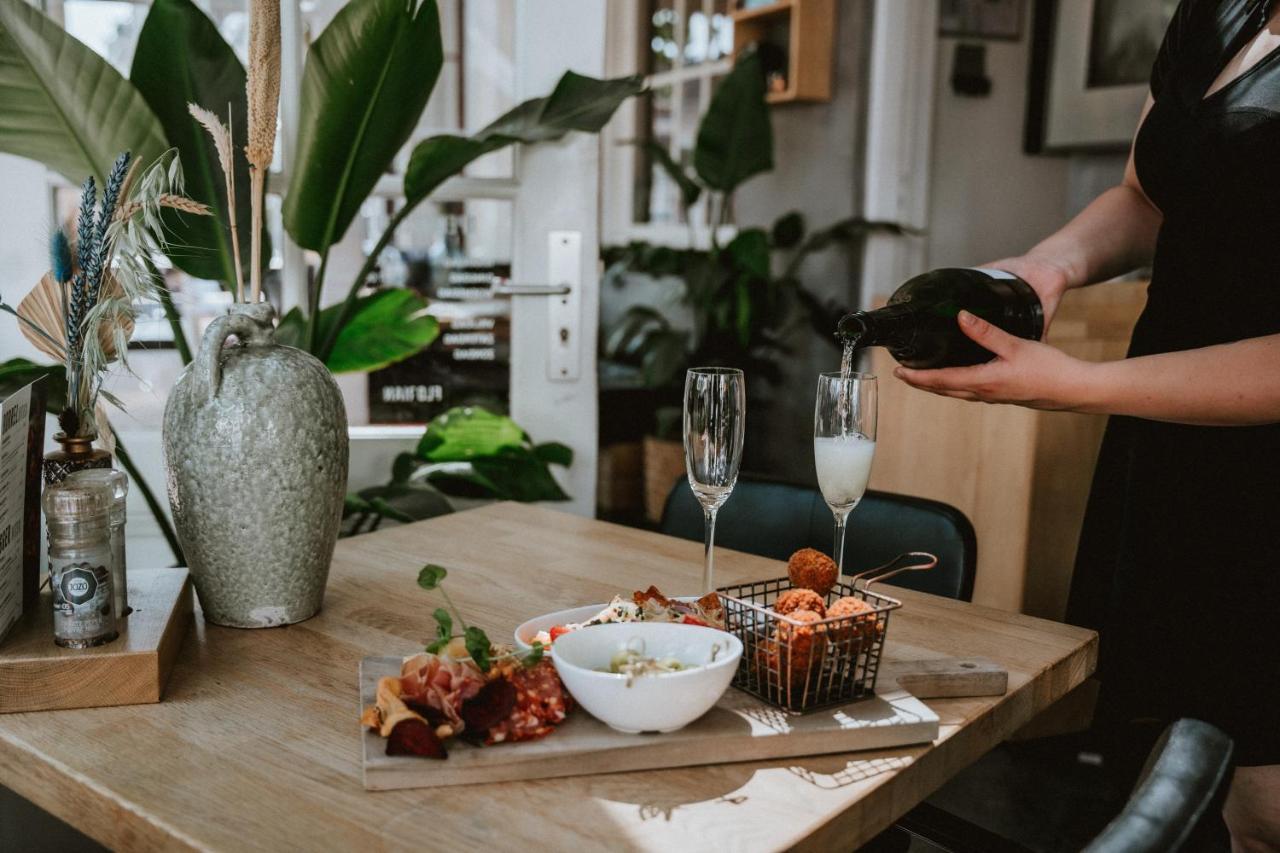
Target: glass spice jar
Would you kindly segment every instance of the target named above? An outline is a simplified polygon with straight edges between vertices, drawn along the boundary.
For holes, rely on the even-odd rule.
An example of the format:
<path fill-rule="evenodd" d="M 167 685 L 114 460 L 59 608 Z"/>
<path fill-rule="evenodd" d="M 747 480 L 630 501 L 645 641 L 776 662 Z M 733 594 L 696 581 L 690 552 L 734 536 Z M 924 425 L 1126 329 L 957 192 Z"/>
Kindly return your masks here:
<path fill-rule="evenodd" d="M 105 644 L 117 638 L 118 634 L 112 591 L 111 510 L 113 499 L 110 489 L 103 484 L 63 483 L 47 487 L 42 499 L 48 532 L 48 563 L 54 610 L 54 642 L 60 646 L 79 649 Z"/>
<path fill-rule="evenodd" d="M 79 484 L 95 484 L 107 488 L 112 497 L 110 524 L 112 563 L 110 567 L 113 603 L 117 622 L 129 614 L 125 533 L 127 510 L 128 478 L 124 472 L 109 468 L 95 468 L 72 472 L 64 482 Z"/>

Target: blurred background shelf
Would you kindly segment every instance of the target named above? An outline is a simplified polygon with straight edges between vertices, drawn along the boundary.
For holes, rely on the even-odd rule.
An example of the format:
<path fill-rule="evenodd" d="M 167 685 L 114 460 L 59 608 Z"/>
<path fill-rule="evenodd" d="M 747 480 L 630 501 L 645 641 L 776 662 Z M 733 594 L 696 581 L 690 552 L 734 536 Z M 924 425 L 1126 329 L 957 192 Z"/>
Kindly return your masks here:
<path fill-rule="evenodd" d="M 780 0 L 771 4 L 738 9 L 731 13 L 734 25 L 734 56 L 753 43 L 757 45 L 766 64 L 769 90 L 767 101 L 771 104 L 798 102 L 826 102 L 831 100 L 833 71 L 833 41 L 836 25 L 836 5 L 834 0 Z"/>

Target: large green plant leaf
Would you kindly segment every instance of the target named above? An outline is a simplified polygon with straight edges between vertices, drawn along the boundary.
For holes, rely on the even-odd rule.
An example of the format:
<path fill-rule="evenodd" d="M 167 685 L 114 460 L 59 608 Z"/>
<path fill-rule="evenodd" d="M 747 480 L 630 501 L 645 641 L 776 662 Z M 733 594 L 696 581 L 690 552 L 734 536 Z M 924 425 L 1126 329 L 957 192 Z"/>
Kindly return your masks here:
<path fill-rule="evenodd" d="M 681 194 L 682 204 L 685 208 L 691 207 L 697 200 L 701 193 L 701 188 L 671 156 L 667 148 L 652 139 L 645 139 L 642 146 L 653 158 L 653 162 L 661 168 L 677 185 Z"/>
<path fill-rule="evenodd" d="M 127 149 L 144 164 L 149 164 L 167 148 L 165 136 L 153 112 L 133 86 L 92 50 L 66 33 L 58 24 L 22 0 L 0 0 L 0 150 L 41 162 L 78 184 L 92 174 L 101 184 L 117 156 Z"/>
<path fill-rule="evenodd" d="M 477 407 L 451 409 L 432 420 L 418 445 L 416 452 L 419 457 L 434 463 L 457 461 L 471 461 L 478 457 L 495 455 L 505 448 L 522 446 L 525 442 L 525 434 L 522 428 L 511 419 Z"/>
<path fill-rule="evenodd" d="M 694 149 L 693 162 L 697 174 L 708 187 L 730 194 L 747 178 L 773 168 L 773 140 L 768 107 L 765 100 L 766 90 L 765 77 L 758 52 L 751 50 L 741 56 L 730 72 L 720 83 L 700 124 Z"/>
<path fill-rule="evenodd" d="M 131 71 L 131 80 L 158 118 L 171 145 L 177 147 L 185 174 L 187 195 L 210 206 L 213 215 L 203 217 L 186 215 L 167 216 L 165 224 L 170 229 L 168 257 L 181 269 L 197 277 L 219 281 L 230 290 L 236 280 L 224 177 L 214 145 L 206 131 L 190 116 L 187 105 L 192 102 L 213 112 L 226 125 L 230 109 L 237 202 L 235 214 L 242 247 L 243 278 L 248 279 L 251 202 L 248 162 L 242 155 L 247 135 L 246 74 L 242 65 L 213 22 L 190 0 L 155 0 L 141 29 Z M 263 259 L 270 258 L 269 236 L 263 228 Z"/>
<path fill-rule="evenodd" d="M 415 128 L 438 77 L 443 59 L 437 7 L 434 0 L 351 0 L 338 13 L 309 49 L 302 85 L 301 114 L 296 160 L 284 208 L 284 224 L 296 242 L 306 248 L 323 251 L 343 236 L 359 208 Z"/>
<path fill-rule="evenodd" d="M 332 373 L 366 372 L 390 365 L 416 354 L 431 344 L 439 334 L 439 323 L 427 313 L 427 302 L 414 291 L 403 289 L 390 289 L 357 299 L 353 313 L 337 334 L 334 346 L 325 362 Z M 298 308 L 294 308 L 282 319 L 274 335 L 277 342 L 299 348 L 305 348 L 306 322 Z M 321 311 L 318 321 L 319 332 L 326 335 L 336 320 L 341 306 L 333 306 Z"/>
<path fill-rule="evenodd" d="M 428 138 L 417 145 L 412 153 L 405 177 L 404 188 L 407 207 L 417 204 L 447 179 L 458 173 L 468 164 L 482 155 L 517 142 L 534 143 L 559 139 L 570 131 L 599 132 L 623 101 L 643 90 L 643 81 L 638 75 L 601 80 L 571 72 L 565 72 L 549 96 L 525 101 L 470 137 L 444 135 Z"/>

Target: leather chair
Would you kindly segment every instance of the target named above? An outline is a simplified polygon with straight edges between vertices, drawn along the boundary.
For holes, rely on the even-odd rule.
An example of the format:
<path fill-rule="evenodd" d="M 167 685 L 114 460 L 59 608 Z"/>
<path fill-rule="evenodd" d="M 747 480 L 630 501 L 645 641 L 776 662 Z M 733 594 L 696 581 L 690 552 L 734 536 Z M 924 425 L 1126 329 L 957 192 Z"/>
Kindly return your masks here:
<path fill-rule="evenodd" d="M 939 556 L 939 565 L 928 572 L 907 572 L 885 582 L 964 601 L 971 600 L 976 567 L 976 539 L 972 524 L 959 510 L 938 501 L 870 490 L 849 516 L 845 547 L 845 574 L 850 575 L 883 565 L 902 552 L 924 550 Z M 742 477 L 717 516 L 716 545 L 784 561 L 799 548 L 811 547 L 830 554 L 833 540 L 833 516 L 816 489 L 752 477 Z M 699 541 L 704 537 L 703 513 L 686 480 L 679 481 L 668 495 L 659 527 L 664 534 Z"/>
<path fill-rule="evenodd" d="M 1085 849 L 1085 853 L 1170 853 L 1205 849 L 1201 835 L 1210 826 L 1209 821 L 1220 809 L 1232 776 L 1234 743 L 1228 736 L 1208 723 L 1182 718 L 1167 728 L 1154 748 L 1124 809 Z"/>

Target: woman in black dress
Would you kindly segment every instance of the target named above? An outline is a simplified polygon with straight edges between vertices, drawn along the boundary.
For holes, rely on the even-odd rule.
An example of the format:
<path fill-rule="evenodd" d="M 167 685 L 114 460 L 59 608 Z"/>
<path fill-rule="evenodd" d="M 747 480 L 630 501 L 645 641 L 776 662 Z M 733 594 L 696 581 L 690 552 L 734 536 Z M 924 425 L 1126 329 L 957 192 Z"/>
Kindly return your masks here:
<path fill-rule="evenodd" d="M 1127 360 L 1103 363 L 1081 362 L 1045 344 L 1016 339 L 964 313 L 962 329 L 998 356 L 987 365 L 931 371 L 897 370 L 896 375 L 918 388 L 963 399 L 1112 415 L 1101 451 L 1080 544 L 1067 618 L 1101 631 L 1099 722 L 1115 732 L 1136 721 L 1197 717 L 1221 727 L 1236 740 L 1238 764 L 1224 813 L 1236 850 L 1280 850 L 1280 463 L 1280 90 L 1280 4 L 1261 0 L 1182 0 L 1161 45 L 1123 183 L 1105 192 L 1072 222 L 1022 256 L 992 263 L 1022 276 L 1038 291 L 1050 319 L 1064 291 L 1152 264 L 1147 306 L 1136 327 Z"/>

